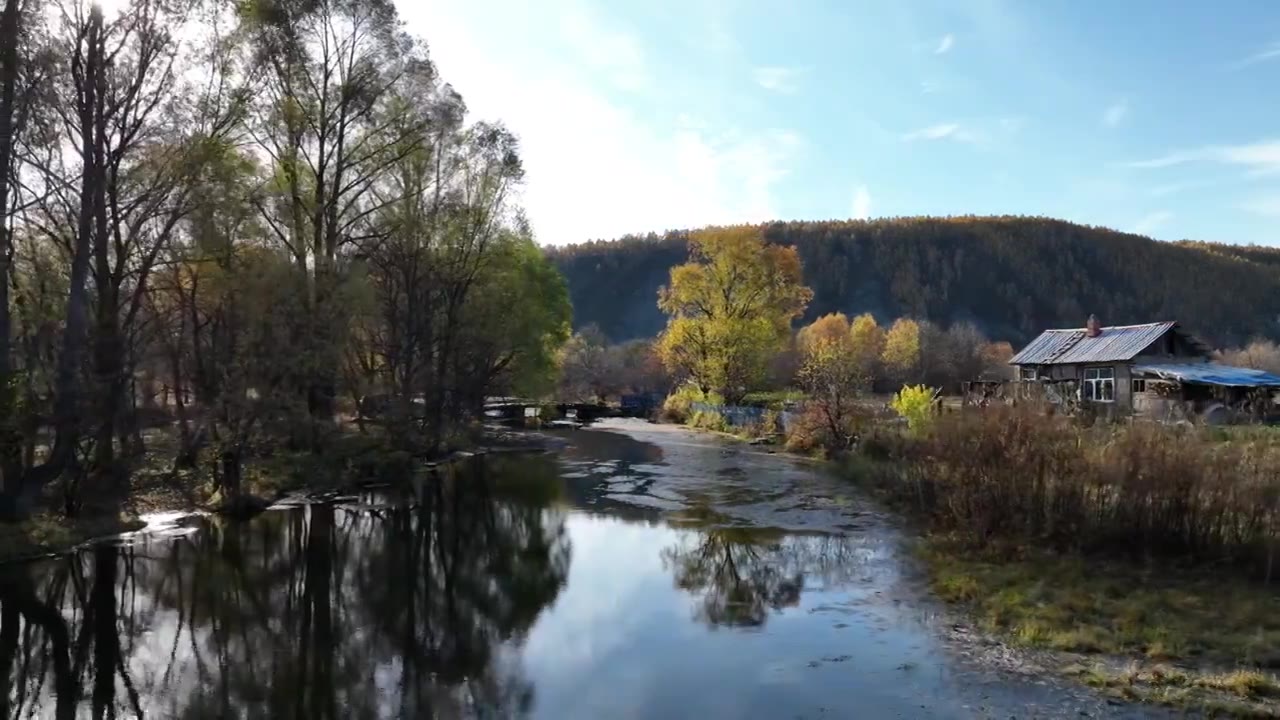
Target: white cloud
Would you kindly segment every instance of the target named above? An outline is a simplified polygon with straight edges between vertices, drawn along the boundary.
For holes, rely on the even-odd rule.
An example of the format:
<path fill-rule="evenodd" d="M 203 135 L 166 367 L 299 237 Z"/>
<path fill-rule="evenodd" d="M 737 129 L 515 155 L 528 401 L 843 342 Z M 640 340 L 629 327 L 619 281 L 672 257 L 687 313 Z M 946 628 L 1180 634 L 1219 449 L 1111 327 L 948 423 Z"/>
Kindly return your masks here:
<path fill-rule="evenodd" d="M 1115 127 L 1121 124 L 1128 114 L 1129 108 L 1127 100 L 1122 99 L 1108 107 L 1103 114 L 1103 123 L 1109 127 Z"/>
<path fill-rule="evenodd" d="M 944 54 L 951 50 L 954 44 L 954 37 L 951 33 L 943 35 L 934 51 L 935 54 Z"/>
<path fill-rule="evenodd" d="M 1209 146 L 1197 149 L 1177 151 L 1159 157 L 1126 163 L 1127 168 L 1152 169 L 1165 168 L 1195 162 L 1210 162 L 1247 168 L 1251 175 L 1265 175 L 1280 172 L 1280 140 L 1266 140 L 1253 143 L 1240 145 Z"/>
<path fill-rule="evenodd" d="M 1234 64 L 1235 69 L 1242 69 L 1249 66 L 1271 60 L 1280 57 L 1280 42 L 1273 42 L 1264 48 L 1245 58 L 1239 61 Z"/>
<path fill-rule="evenodd" d="M 642 78 L 652 77 L 639 44 L 626 33 L 607 27 L 599 18 L 568 6 L 567 13 L 579 12 L 579 17 L 558 20 L 570 28 L 566 46 L 549 46 L 524 29 L 525 18 L 510 18 L 498 33 L 480 11 L 465 4 L 433 2 L 400 5 L 411 31 L 431 31 L 431 53 L 443 77 L 461 92 L 474 119 L 502 120 L 520 139 L 526 177 L 520 198 L 540 242 L 557 244 L 615 237 L 629 232 L 777 219 L 776 189 L 804 140 L 795 133 L 781 129 L 750 129 L 714 121 L 714 105 L 686 107 L 682 119 L 622 102 L 632 87 L 643 87 Z M 584 61 L 599 54 L 593 36 L 636 48 L 612 63 L 603 79 Z"/>
<path fill-rule="evenodd" d="M 853 197 L 851 218 L 865 220 L 871 218 L 871 197 L 868 189 L 866 185 L 858 185 L 855 190 Z"/>
<path fill-rule="evenodd" d="M 1138 220 L 1131 229 L 1131 232 L 1141 235 L 1150 235 L 1173 218 L 1173 214 L 1169 211 L 1161 210 L 1149 213 Z"/>
<path fill-rule="evenodd" d="M 797 91 L 796 81 L 799 71 L 793 68 L 781 67 L 758 67 L 754 72 L 756 83 L 764 89 L 781 93 L 790 94 Z"/>
<path fill-rule="evenodd" d="M 965 143 L 977 143 L 980 139 L 977 135 L 963 128 L 958 123 L 941 123 L 906 133 L 902 136 L 903 140 L 908 142 L 924 140 L 952 140 Z"/>
<path fill-rule="evenodd" d="M 567 45 L 578 53 L 586 65 L 605 75 L 614 85 L 627 90 L 641 90 L 651 85 L 646 59 L 640 43 L 636 37 L 600 25 L 590 16 L 582 12 L 569 12 L 561 14 L 560 31 Z M 432 36 L 433 48 L 437 38 Z"/>

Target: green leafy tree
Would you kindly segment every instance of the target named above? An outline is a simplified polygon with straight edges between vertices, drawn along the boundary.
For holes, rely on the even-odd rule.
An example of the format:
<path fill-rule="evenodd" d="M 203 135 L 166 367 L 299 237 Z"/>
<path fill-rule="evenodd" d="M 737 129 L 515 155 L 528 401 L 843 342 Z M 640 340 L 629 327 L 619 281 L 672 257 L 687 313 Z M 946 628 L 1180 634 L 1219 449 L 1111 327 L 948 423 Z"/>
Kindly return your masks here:
<path fill-rule="evenodd" d="M 754 227 L 735 227 L 704 230 L 690 238 L 690 261 L 671 269 L 669 285 L 659 291 L 659 306 L 670 318 L 659 342 L 660 352 L 668 369 L 685 375 L 705 393 L 720 393 L 729 403 L 739 400 L 761 378 L 772 354 L 784 347 L 790 335 L 791 322 L 802 314 L 813 293 L 802 284 L 801 264 L 795 249 L 766 243 Z"/>

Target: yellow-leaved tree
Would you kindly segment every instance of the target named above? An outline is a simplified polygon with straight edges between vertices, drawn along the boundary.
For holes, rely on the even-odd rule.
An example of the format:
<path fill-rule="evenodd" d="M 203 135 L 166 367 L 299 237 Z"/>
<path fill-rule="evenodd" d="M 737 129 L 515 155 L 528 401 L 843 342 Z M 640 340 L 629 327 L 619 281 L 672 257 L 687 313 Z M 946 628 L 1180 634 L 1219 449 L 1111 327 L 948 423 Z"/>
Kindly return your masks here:
<path fill-rule="evenodd" d="M 913 379 L 920 364 L 920 328 L 917 322 L 908 318 L 900 318 L 894 322 L 885 336 L 882 360 L 887 373 L 893 381 L 905 383 Z"/>
<path fill-rule="evenodd" d="M 864 313 L 854 318 L 851 322 L 850 333 L 852 340 L 854 354 L 860 371 L 865 377 L 867 382 L 871 383 L 877 376 L 878 371 L 885 344 L 885 333 L 870 313 Z"/>
<path fill-rule="evenodd" d="M 670 318 L 657 346 L 664 362 L 672 372 L 683 374 L 705 394 L 718 393 L 728 402 L 736 402 L 757 383 L 765 371 L 770 356 L 787 344 L 792 321 L 802 314 L 813 294 L 802 282 L 801 262 L 794 248 L 765 243 L 759 227 L 739 226 L 701 230 L 690 237 L 690 261 L 671 269 L 669 285 L 660 289 L 658 305 Z"/>
<path fill-rule="evenodd" d="M 829 437 L 828 447 L 846 449 L 851 446 L 856 436 L 854 400 L 858 392 L 870 382 L 853 336 L 850 323 L 843 313 L 832 313 L 819 318 L 798 333 L 797 342 L 801 355 L 801 366 L 797 377 L 809 395 L 809 407 L 820 416 Z"/>

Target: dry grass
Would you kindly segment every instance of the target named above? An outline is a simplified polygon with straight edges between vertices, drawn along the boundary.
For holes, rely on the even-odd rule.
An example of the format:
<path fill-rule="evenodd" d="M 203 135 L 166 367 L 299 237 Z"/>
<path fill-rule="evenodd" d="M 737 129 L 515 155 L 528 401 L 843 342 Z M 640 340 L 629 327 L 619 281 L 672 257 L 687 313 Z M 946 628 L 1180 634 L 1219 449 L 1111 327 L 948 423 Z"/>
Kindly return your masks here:
<path fill-rule="evenodd" d="M 1220 673 L 1197 673 L 1166 665 L 1144 666 L 1135 662 L 1120 670 L 1101 665 L 1074 665 L 1065 670 L 1089 685 L 1126 700 L 1147 702 L 1197 711 L 1211 717 L 1254 718 L 1273 718 L 1280 714 L 1274 702 L 1280 695 L 1280 681 L 1274 675 L 1250 670 L 1236 670 Z"/>
<path fill-rule="evenodd" d="M 1280 548 L 1280 432 L 1228 433 L 1203 429 L 1166 427 L 1143 423 L 1123 426 L 1081 427 L 1066 418 L 1050 417 L 1025 409 L 1004 407 L 942 416 L 904 464 L 905 470 L 880 488 L 901 503 L 909 504 L 937 531 L 970 541 L 976 548 L 1002 542 L 1088 555 L 1122 556 L 1141 561 L 1157 557 L 1202 565 L 1233 565 L 1264 581 L 1280 573 L 1276 557 Z"/>
<path fill-rule="evenodd" d="M 966 605 L 977 626 L 1024 646 L 1074 652 L 1132 656 L 1152 660 L 1186 660 L 1232 666 L 1280 667 L 1280 596 L 1276 591 L 1229 574 L 1135 566 L 1039 552 L 1009 552 L 987 555 L 976 555 L 965 543 L 936 537 L 923 544 L 921 553 L 927 565 L 935 593 L 944 601 Z"/>

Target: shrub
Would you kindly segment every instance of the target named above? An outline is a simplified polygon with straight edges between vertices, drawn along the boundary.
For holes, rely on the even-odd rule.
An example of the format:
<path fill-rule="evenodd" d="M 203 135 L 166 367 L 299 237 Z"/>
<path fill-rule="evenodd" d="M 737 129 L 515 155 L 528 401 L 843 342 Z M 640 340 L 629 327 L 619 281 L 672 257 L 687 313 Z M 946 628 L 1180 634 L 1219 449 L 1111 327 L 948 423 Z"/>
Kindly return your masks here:
<path fill-rule="evenodd" d="M 1280 437 L 1245 435 L 1229 441 L 1216 440 L 1204 429 L 1140 423 L 1082 428 L 1067 418 L 1042 415 L 1024 408 L 994 407 L 934 418 L 932 431 L 918 442 L 918 459 L 883 490 L 916 508 L 936 529 L 984 546 L 998 539 L 1064 551 L 1104 552 L 1250 564 L 1266 577 L 1274 577 L 1275 552 L 1280 540 Z"/>
<path fill-rule="evenodd" d="M 728 424 L 723 416 L 719 413 L 712 411 L 695 411 L 689 419 L 688 424 L 693 427 L 700 429 L 721 432 L 727 432 L 729 428 Z"/>
<path fill-rule="evenodd" d="M 911 432 L 915 434 L 921 434 L 927 430 L 933 417 L 932 412 L 933 403 L 937 395 L 936 391 L 922 385 L 905 386 L 892 398 L 890 405 L 895 412 L 905 419 Z"/>
<path fill-rule="evenodd" d="M 694 424 L 692 417 L 692 404 L 698 402 L 713 405 L 723 405 L 723 398 L 714 393 L 704 394 L 697 386 L 690 384 L 684 384 L 679 387 L 664 400 L 660 417 L 663 421 L 684 424 Z"/>

